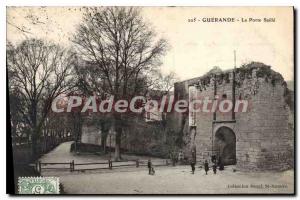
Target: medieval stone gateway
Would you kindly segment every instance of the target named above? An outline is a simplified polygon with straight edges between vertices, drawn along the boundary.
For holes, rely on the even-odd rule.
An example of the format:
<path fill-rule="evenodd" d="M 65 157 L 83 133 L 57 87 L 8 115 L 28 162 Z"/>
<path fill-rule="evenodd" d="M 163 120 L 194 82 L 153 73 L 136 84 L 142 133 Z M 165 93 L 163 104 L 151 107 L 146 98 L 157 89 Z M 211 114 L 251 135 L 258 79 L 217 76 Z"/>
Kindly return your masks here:
<path fill-rule="evenodd" d="M 168 126 L 176 130 L 183 130 L 182 135 L 185 145 L 185 155 L 189 157 L 191 146 L 196 147 L 197 153 L 197 161 L 202 162 L 206 160 L 211 161 L 211 156 L 216 155 L 221 157 L 227 165 L 236 164 L 236 168 L 240 170 L 285 170 L 293 167 L 293 148 L 294 140 L 292 112 L 292 107 L 288 88 L 282 76 L 278 73 L 272 70 L 270 66 L 259 63 L 253 62 L 233 70 L 222 71 L 218 69 L 213 70 L 201 77 L 175 83 L 174 95 L 176 100 L 183 99 L 193 99 L 199 97 L 208 97 L 213 100 L 215 95 L 232 100 L 239 99 L 247 100 L 249 103 L 249 109 L 245 112 L 232 112 L 224 114 L 217 111 L 213 113 L 205 113 L 201 112 L 184 114 L 173 112 L 169 117 Z"/>

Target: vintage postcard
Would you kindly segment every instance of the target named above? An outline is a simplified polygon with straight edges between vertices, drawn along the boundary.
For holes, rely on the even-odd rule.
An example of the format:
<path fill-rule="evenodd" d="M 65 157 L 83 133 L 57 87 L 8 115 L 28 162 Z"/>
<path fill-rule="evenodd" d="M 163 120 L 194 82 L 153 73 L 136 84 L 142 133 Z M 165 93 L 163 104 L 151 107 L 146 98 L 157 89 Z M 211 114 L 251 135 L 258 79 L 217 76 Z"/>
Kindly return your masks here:
<path fill-rule="evenodd" d="M 294 7 L 92 7 L 7 7 L 7 41 L 6 45 L 8 110 L 7 149 L 7 161 L 13 169 L 8 175 L 7 182 L 10 194 L 210 194 L 295 194 L 295 157 L 294 123 L 295 109 L 294 40 Z"/>

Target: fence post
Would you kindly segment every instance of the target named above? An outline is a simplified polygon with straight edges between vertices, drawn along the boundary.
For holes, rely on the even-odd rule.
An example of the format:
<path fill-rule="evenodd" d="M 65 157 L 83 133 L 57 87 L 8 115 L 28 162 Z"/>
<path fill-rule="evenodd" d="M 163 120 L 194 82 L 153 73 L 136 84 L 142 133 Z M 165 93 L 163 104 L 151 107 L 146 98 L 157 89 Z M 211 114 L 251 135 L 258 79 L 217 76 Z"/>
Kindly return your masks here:
<path fill-rule="evenodd" d="M 41 162 L 39 160 L 38 165 L 40 175 L 42 171 L 41 165 Z"/>
<path fill-rule="evenodd" d="M 70 163 L 70 172 L 74 171 L 73 170 L 73 165 L 74 161 L 73 159 Z"/>
<path fill-rule="evenodd" d="M 168 167 L 169 164 L 167 158 L 166 160 L 166 164 Z"/>
<path fill-rule="evenodd" d="M 139 165 L 139 159 L 137 159 L 136 162 L 136 166 L 138 169 Z"/>
<path fill-rule="evenodd" d="M 76 170 L 75 169 L 74 159 L 73 161 L 72 159 L 72 171 Z"/>
<path fill-rule="evenodd" d="M 35 170 L 38 172 L 39 171 L 38 166 L 38 162 L 36 162 L 35 165 Z"/>

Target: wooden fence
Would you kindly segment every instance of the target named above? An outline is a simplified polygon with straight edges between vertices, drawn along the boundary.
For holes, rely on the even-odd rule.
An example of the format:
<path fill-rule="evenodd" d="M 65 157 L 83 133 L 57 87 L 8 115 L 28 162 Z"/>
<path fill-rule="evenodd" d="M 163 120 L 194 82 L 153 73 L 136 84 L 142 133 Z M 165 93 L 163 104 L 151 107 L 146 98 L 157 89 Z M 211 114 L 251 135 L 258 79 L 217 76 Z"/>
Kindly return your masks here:
<path fill-rule="evenodd" d="M 44 170 L 68 170 L 71 172 L 76 171 L 95 170 L 104 169 L 108 169 L 112 170 L 113 168 L 134 167 L 138 168 L 139 167 L 143 167 L 148 166 L 148 160 L 137 160 L 117 161 L 113 161 L 109 160 L 105 162 L 99 162 L 79 163 L 75 163 L 73 159 L 72 161 L 68 162 L 40 162 L 40 161 L 36 163 L 36 170 L 41 173 L 43 169 Z M 166 166 L 170 165 L 171 162 L 167 159 L 165 160 L 153 161 L 151 162 L 152 166 L 156 167 L 161 166 Z M 87 168 L 87 166 L 94 166 L 91 168 Z"/>

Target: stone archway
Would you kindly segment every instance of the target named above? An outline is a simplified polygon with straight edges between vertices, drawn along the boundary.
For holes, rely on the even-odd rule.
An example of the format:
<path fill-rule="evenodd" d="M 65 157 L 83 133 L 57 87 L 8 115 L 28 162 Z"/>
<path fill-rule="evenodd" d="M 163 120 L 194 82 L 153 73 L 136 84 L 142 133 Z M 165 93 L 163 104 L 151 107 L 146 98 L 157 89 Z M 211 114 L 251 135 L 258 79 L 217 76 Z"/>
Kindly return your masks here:
<path fill-rule="evenodd" d="M 230 128 L 223 126 L 216 131 L 215 136 L 214 148 L 218 153 L 224 165 L 232 165 L 236 164 L 236 136 L 234 132 Z"/>

